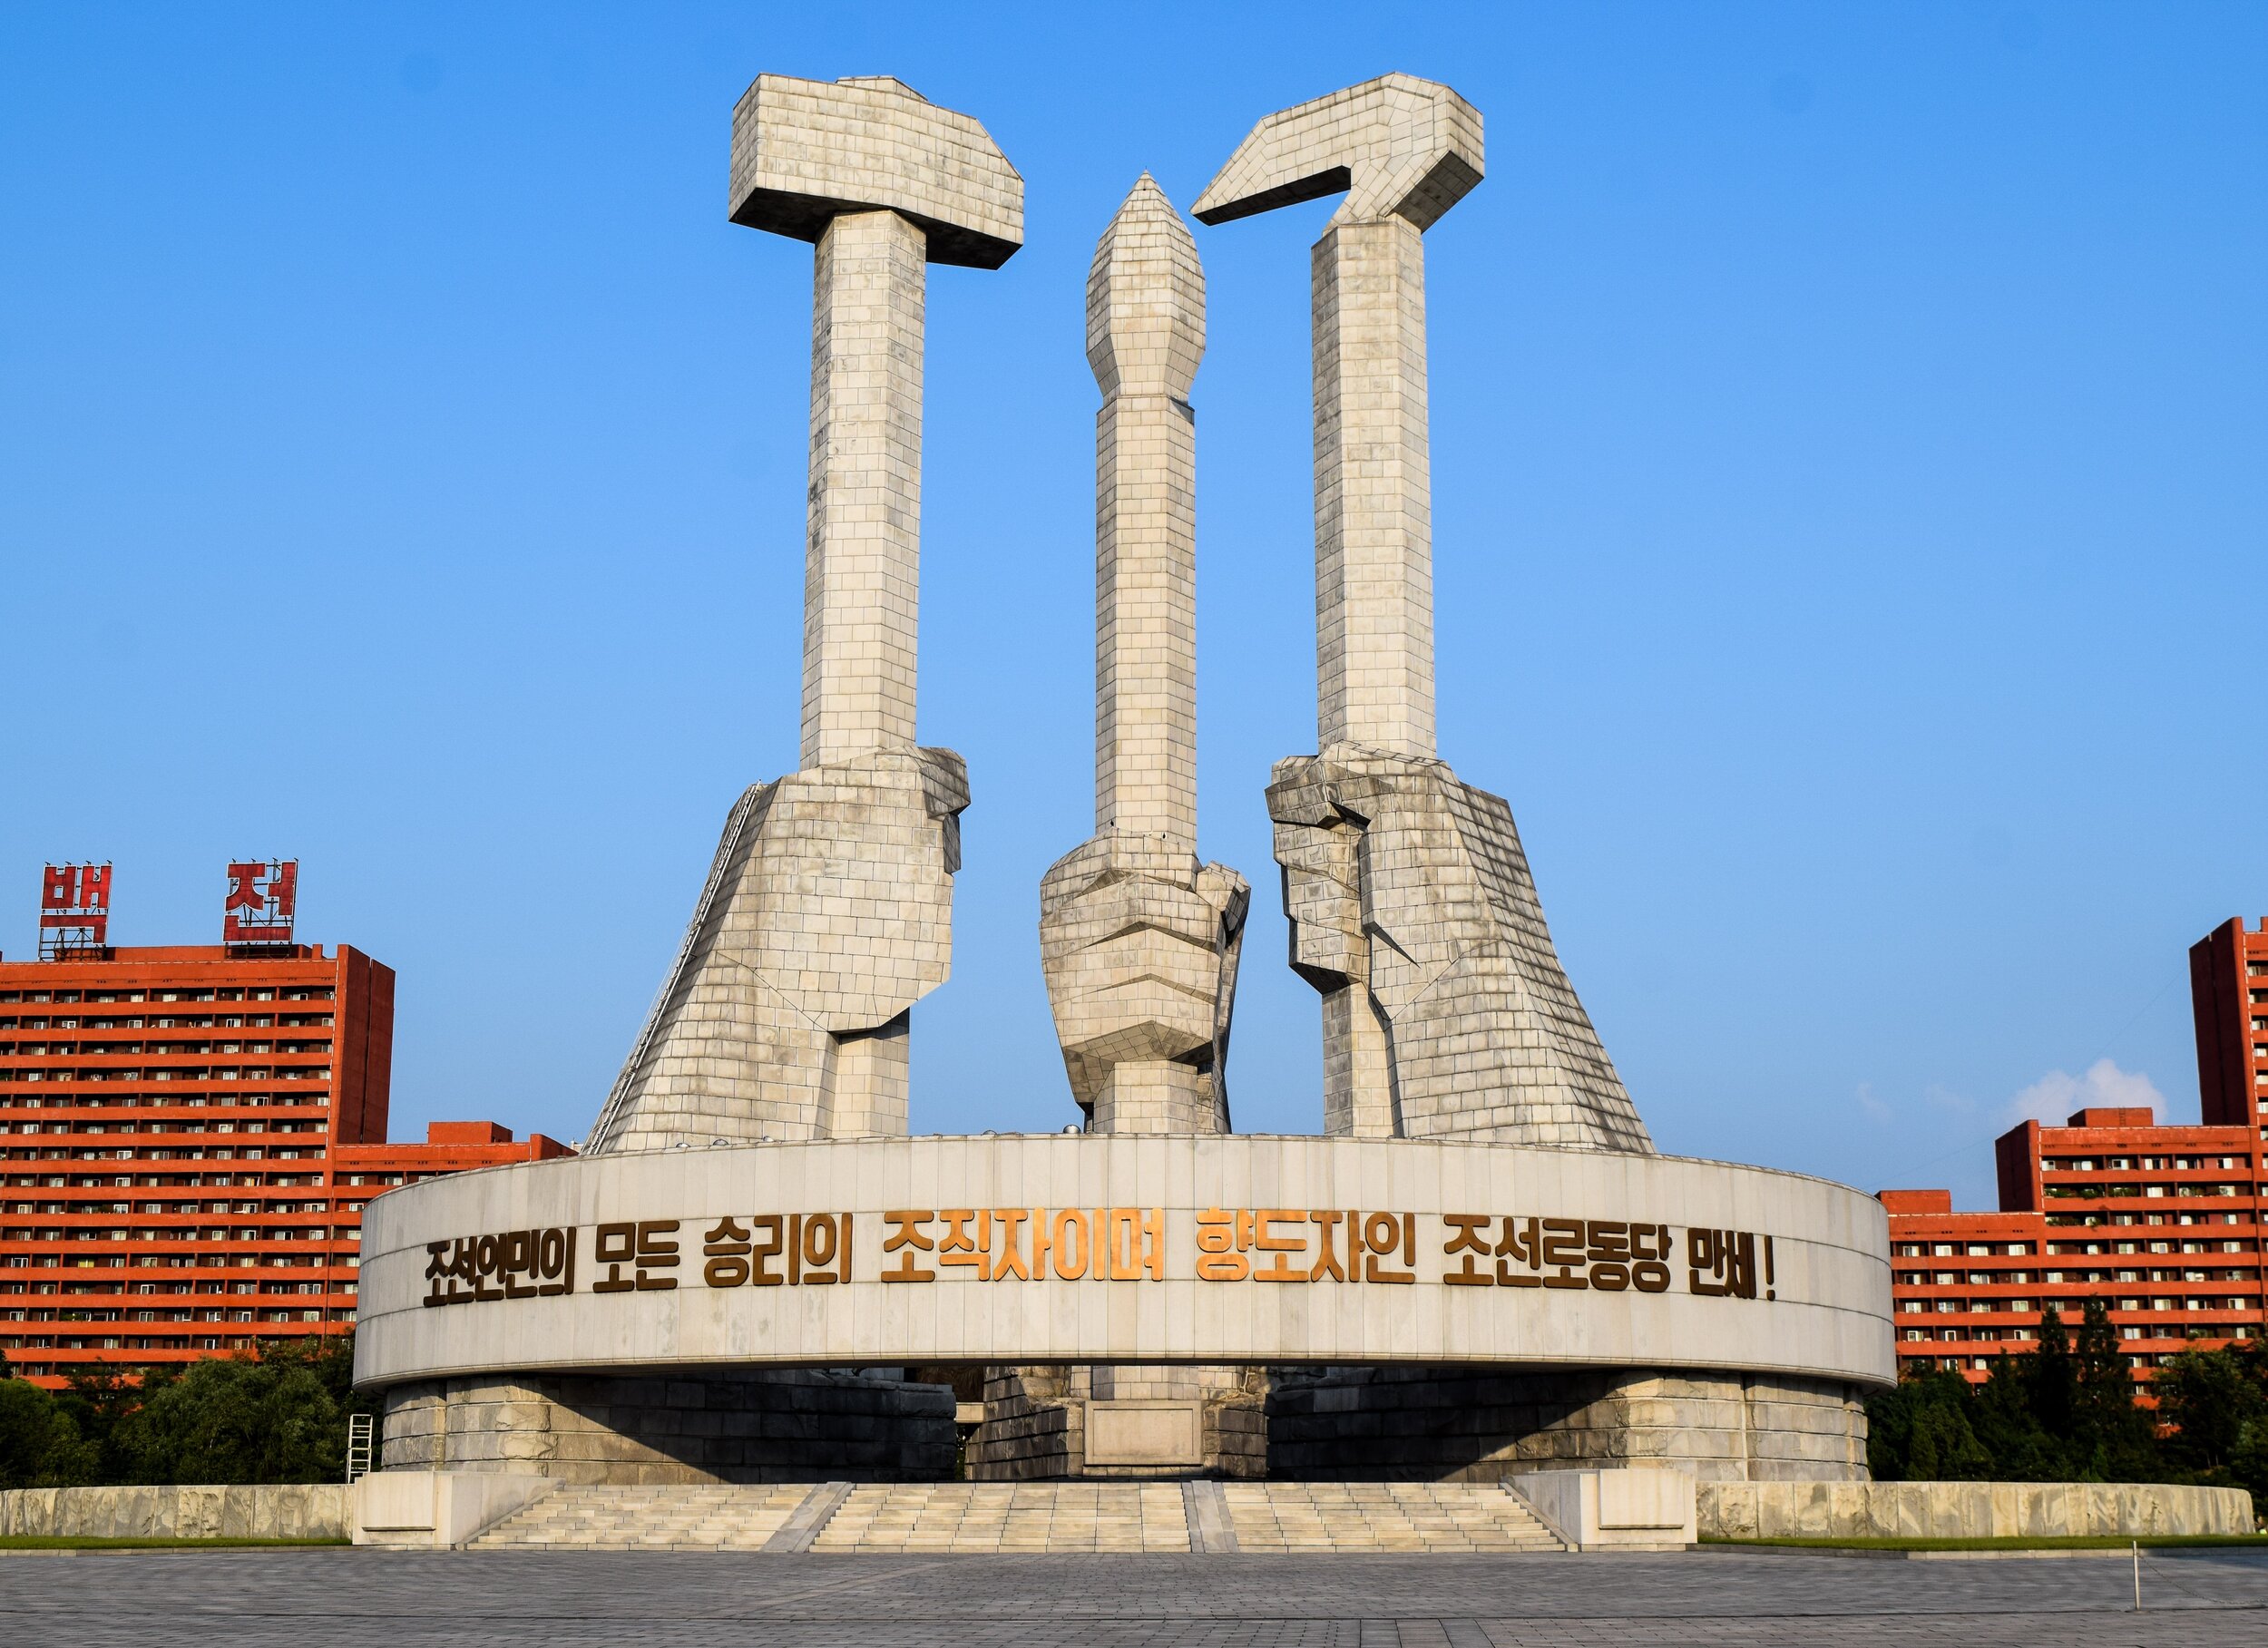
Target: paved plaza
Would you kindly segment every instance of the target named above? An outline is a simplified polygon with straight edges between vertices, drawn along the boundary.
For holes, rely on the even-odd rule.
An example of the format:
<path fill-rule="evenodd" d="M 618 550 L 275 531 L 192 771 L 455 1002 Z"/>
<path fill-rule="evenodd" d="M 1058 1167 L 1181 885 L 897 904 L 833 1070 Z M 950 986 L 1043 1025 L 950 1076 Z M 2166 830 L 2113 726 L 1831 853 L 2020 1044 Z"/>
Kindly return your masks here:
<path fill-rule="evenodd" d="M 1912 1563 L 1801 1554 L 1699 1552 L 1656 1556 L 833 1557 L 621 1553 L 412 1553 L 323 1550 L 0 1556 L 0 1643 L 83 1648 L 179 1643 L 392 1648 L 449 1644 L 820 1648 L 978 1648 L 1008 1643 L 1265 1645 L 1269 1648 L 1505 1648 L 1530 1644 L 1961 1644 L 1965 1648 L 2082 1641 L 2093 1648 L 2268 1641 L 2268 1553 L 2204 1551 L 2145 1556 L 2143 1614 L 2130 1613 L 2130 1566 L 2116 1557 Z"/>

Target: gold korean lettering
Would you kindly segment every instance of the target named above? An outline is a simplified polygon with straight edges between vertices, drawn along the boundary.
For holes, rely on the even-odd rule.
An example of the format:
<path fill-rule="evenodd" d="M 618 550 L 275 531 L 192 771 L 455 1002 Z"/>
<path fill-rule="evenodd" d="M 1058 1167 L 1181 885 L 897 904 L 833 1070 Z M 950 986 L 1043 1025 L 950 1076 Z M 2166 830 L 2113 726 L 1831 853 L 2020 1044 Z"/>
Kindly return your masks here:
<path fill-rule="evenodd" d="M 894 1282 L 918 1282 L 936 1281 L 936 1271 L 919 1267 L 916 1262 L 919 1253 L 934 1253 L 936 1243 L 921 1229 L 937 1218 L 934 1210 L 895 1210 L 884 1213 L 885 1220 L 893 1227 L 885 1236 L 883 1253 L 902 1254 L 895 1266 L 883 1270 L 880 1280 Z"/>
<path fill-rule="evenodd" d="M 992 1269 L 991 1280 L 1000 1281 L 1012 1275 L 1022 1280 L 1031 1280 L 1031 1271 L 1020 1250 L 1019 1232 L 1030 1219 L 1031 1210 L 1022 1208 L 992 1210 L 992 1222 L 1002 1230 L 1002 1251 Z"/>
<path fill-rule="evenodd" d="M 805 1215 L 802 1242 L 802 1281 L 805 1285 L 827 1285 L 849 1281 L 854 1215 L 816 1213 Z"/>
<path fill-rule="evenodd" d="M 1593 1290 L 1608 1292 L 1627 1291 L 1630 1283 L 1629 1263 L 1631 1253 L 1629 1227 L 1625 1221 L 1586 1221 L 1587 1258 L 1590 1263 L 1587 1280 Z"/>
<path fill-rule="evenodd" d="M 753 1235 L 750 1257 L 751 1266 L 750 1285 L 763 1287 L 784 1285 L 788 1278 L 770 1268 L 769 1262 L 782 1257 L 786 1248 L 786 1222 L 781 1214 L 772 1214 L 753 1216 L 750 1221 Z"/>
<path fill-rule="evenodd" d="M 1695 1228 L 1687 1230 L 1687 1253 L 1690 1292 L 1698 1296 L 1756 1298 L 1755 1239 L 1751 1232 Z"/>
<path fill-rule="evenodd" d="M 703 1251 L 706 1261 L 703 1273 L 705 1282 L 711 1288 L 744 1286 L 750 1274 L 749 1254 L 752 1246 L 750 1231 L 727 1215 L 705 1234 Z"/>
<path fill-rule="evenodd" d="M 595 1250 L 596 1263 L 608 1268 L 604 1278 L 593 1283 L 593 1293 L 610 1293 L 632 1291 L 636 1285 L 634 1276 L 624 1276 L 623 1266 L 633 1266 L 637 1249 L 636 1226 L 631 1223 L 607 1223 L 597 1225 Z"/>
<path fill-rule="evenodd" d="M 1276 1225 L 1305 1226 L 1307 1215 L 1298 1211 L 1264 1208 L 1255 1214 L 1253 1246 L 1256 1253 L 1269 1255 L 1267 1268 L 1254 1267 L 1251 1278 L 1256 1282 L 1305 1283 L 1310 1280 L 1305 1262 L 1306 1240 L 1304 1229 L 1276 1230 Z M 1295 1254 L 1303 1262 L 1295 1265 L 1292 1262 Z"/>
<path fill-rule="evenodd" d="M 1326 1275 L 1337 1281 L 1348 1281 L 1348 1271 L 1341 1265 L 1336 1251 L 1335 1235 L 1345 1215 L 1338 1210 L 1314 1210 L 1308 1215 L 1310 1222 L 1319 1227 L 1317 1261 L 1308 1273 L 1310 1282 L 1323 1279 Z"/>
<path fill-rule="evenodd" d="M 1549 1289 L 1584 1289 L 1588 1285 L 1582 1269 L 1587 1261 L 1586 1234 L 1584 1221 L 1546 1218 L 1542 1223 L 1543 1234 L 1541 1265 L 1556 1273 L 1542 1277 L 1543 1285 Z"/>
<path fill-rule="evenodd" d="M 1540 1219 L 1531 1216 L 1521 1222 L 1508 1214 L 1503 1220 L 1501 1239 L 1495 1250 L 1498 1256 L 1496 1271 L 1498 1285 L 1531 1288 L 1543 1285 L 1540 1273 L 1542 1245 Z"/>
<path fill-rule="evenodd" d="M 553 1296 L 572 1292 L 576 1232 L 571 1227 L 550 1227 L 445 1239 L 426 1243 L 428 1293 L 422 1303 L 430 1306 Z"/>
<path fill-rule="evenodd" d="M 1415 1282 L 1415 1218 L 1413 1214 L 1396 1214 L 1383 1212 L 1370 1214 L 1362 1227 L 1365 1250 L 1364 1278 L 1365 1282 L 1410 1284 Z M 1398 1255 L 1402 1264 L 1410 1268 L 1390 1271 L 1383 1266 Z"/>
<path fill-rule="evenodd" d="M 937 1263 L 942 1266 L 965 1266 L 974 1269 L 978 1282 L 991 1279 L 991 1214 L 985 1210 L 945 1209 L 939 1214 L 947 1224 L 937 1249 Z M 968 1228 L 973 1220 L 975 1226 L 973 1233 Z"/>
<path fill-rule="evenodd" d="M 1667 1291 L 1672 1274 L 1666 1262 L 1671 1255 L 1671 1231 L 1669 1225 L 1647 1223 L 1634 1223 L 1629 1226 L 1632 1255 L 1631 1278 L 1633 1288 L 1641 1292 L 1657 1293 Z"/>
<path fill-rule="evenodd" d="M 1072 1281 L 1083 1279 L 1095 1258 L 1089 1214 L 1083 1210 L 1062 1210 L 1055 1215 L 1052 1229 L 1053 1273 L 1060 1279 Z"/>
<path fill-rule="evenodd" d="M 531 1230 L 506 1232 L 501 1237 L 501 1258 L 504 1297 L 511 1299 L 536 1297 L 539 1291 L 533 1281 L 536 1266 L 537 1232 Z"/>
<path fill-rule="evenodd" d="M 679 1285 L 676 1277 L 649 1273 L 678 1266 L 678 1242 L 667 1239 L 679 1229 L 679 1220 L 640 1221 L 636 1226 L 637 1248 L 635 1262 L 637 1273 L 636 1287 L 641 1291 L 672 1291 Z"/>
<path fill-rule="evenodd" d="M 1163 1209 L 1110 1208 L 1108 1249 L 1110 1280 L 1141 1280 L 1146 1273 L 1150 1280 L 1164 1280 L 1164 1215 Z"/>
<path fill-rule="evenodd" d="M 1443 1221 L 1449 1231 L 1449 1239 L 1443 1246 L 1444 1256 L 1454 1258 L 1463 1254 L 1458 1269 L 1443 1273 L 1441 1280 L 1447 1284 L 1469 1286 L 1495 1286 L 1497 1277 L 1478 1266 L 1492 1256 L 1493 1250 L 1486 1234 L 1492 1219 L 1487 1214 L 1444 1214 Z"/>
<path fill-rule="evenodd" d="M 1249 1244 L 1248 1217 L 1214 1207 L 1197 1215 L 1198 1274 L 1200 1279 L 1215 1282 L 1242 1281 L 1248 1275 L 1249 1263 L 1237 1250 Z"/>

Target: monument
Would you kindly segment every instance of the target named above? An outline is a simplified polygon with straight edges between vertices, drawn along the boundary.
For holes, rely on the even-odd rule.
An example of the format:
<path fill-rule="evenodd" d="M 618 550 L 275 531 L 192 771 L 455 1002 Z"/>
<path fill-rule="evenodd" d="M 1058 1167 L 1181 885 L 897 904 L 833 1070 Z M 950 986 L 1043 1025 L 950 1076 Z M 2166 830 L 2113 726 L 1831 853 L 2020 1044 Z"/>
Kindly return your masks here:
<path fill-rule="evenodd" d="M 1041 955 L 1072 1092 L 1091 1135 L 1217 1135 L 1231 1131 L 1225 1068 L 1249 886 L 1234 870 L 1197 858 L 1195 413 L 1189 398 L 1205 345 L 1205 280 L 1193 238 L 1152 178 L 1143 173 L 1097 244 L 1087 287 L 1087 356 L 1104 398 L 1096 432 L 1096 835 L 1052 866 L 1041 882 Z M 1198 1465 L 1237 1475 L 1265 1475 L 1264 1380 L 1256 1368 L 1075 1365 L 1002 1370 L 990 1381 L 970 1466 L 976 1477 L 1157 1475 Z"/>
<path fill-rule="evenodd" d="M 1262 120 L 1196 202 L 1199 221 L 1217 224 L 1344 190 L 1312 255 L 1319 752 L 1278 763 L 1267 795 L 1297 970 L 1323 994 L 1325 1132 L 1355 1136 L 1469 1138 L 1650 1152 L 1653 1146 L 1556 956 L 1509 805 L 1458 780 L 1436 753 L 1423 234 L 1482 179 L 1481 117 L 1451 89 L 1397 73 Z"/>
<path fill-rule="evenodd" d="M 1042 878 L 1040 950 L 1079 1127 L 1063 1134 L 907 1136 L 910 1011 L 950 970 L 951 891 L 968 786 L 959 756 L 914 742 L 924 263 L 998 268 L 1022 240 L 1022 181 L 981 126 L 884 77 L 826 83 L 762 75 L 735 111 L 730 217 L 816 246 L 801 771 L 748 790 L 734 806 L 677 959 L 578 1159 L 494 1168 L 388 1193 L 366 1218 L 357 1380 L 386 1393 L 386 1468 L 526 1472 L 597 1482 L 1215 1475 L 1505 1479 L 1539 1470 L 1656 1464 L 1723 1480 L 1863 1478 L 1863 1390 L 1893 1379 L 1886 1218 L 1873 1198 L 1824 1180 L 1657 1153 L 1557 957 L 1509 804 L 1458 779 L 1436 751 L 1422 236 L 1482 178 L 1481 116 L 1446 86 L 1393 74 L 1263 119 L 1195 203 L 1206 224 L 1344 192 L 1313 253 L 1318 747 L 1277 764 L 1266 794 L 1296 969 L 1321 994 L 1325 1071 L 1315 1136 L 1235 1135 L 1225 1078 L 1248 887 L 1196 851 L 1194 380 L 1206 342 L 1203 275 L 1193 235 L 1147 174 L 1117 209 L 1090 266 L 1086 345 L 1097 382 L 1096 832 Z M 982 1380 L 982 1421 L 959 1438 L 953 1387 Z"/>
<path fill-rule="evenodd" d="M 1097 418 L 1096 836 L 1051 866 L 1041 884 L 1041 959 L 1073 1095 L 1094 1133 L 1227 1133 L 1230 1129 L 1225 1068 L 1248 884 L 1235 871 L 1197 859 L 1195 415 L 1188 398 L 1205 341 L 1205 286 L 1192 236 L 1147 172 L 1119 210 L 1096 249 L 1087 291 L 1087 356 L 1105 399 Z"/>
<path fill-rule="evenodd" d="M 679 953 L 586 1144 L 590 1154 L 729 1140 L 903 1136 L 906 1130 L 910 1009 L 950 973 L 952 881 L 959 866 L 959 815 L 970 802 L 964 764 L 953 751 L 915 745 L 922 412 L 926 262 L 997 269 L 1022 244 L 1022 180 L 975 120 L 934 107 L 894 78 L 856 78 L 829 84 L 765 74 L 745 94 L 734 115 L 729 207 L 733 222 L 815 242 L 811 403 L 800 771 L 750 789 L 734 805 Z"/>

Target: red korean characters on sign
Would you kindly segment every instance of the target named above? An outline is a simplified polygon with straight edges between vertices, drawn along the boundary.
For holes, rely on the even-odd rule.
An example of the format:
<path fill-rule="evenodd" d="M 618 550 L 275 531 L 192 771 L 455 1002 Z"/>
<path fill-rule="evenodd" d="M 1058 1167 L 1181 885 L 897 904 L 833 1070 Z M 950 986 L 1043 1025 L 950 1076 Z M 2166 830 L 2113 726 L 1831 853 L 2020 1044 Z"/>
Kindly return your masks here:
<path fill-rule="evenodd" d="M 47 864 L 44 868 L 40 916 L 40 953 L 43 960 L 103 949 L 107 945 L 107 927 L 112 865 L 107 863 Z"/>
<path fill-rule="evenodd" d="M 229 889 L 224 904 L 224 942 L 232 945 L 287 945 L 291 943 L 296 910 L 297 860 L 231 863 L 228 867 Z"/>

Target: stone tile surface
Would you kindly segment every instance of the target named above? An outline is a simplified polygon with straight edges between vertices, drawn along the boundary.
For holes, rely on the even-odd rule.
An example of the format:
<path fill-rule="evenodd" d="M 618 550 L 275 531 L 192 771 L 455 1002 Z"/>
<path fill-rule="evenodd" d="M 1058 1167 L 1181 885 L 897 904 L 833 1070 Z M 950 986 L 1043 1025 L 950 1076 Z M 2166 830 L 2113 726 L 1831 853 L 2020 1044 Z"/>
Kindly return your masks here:
<path fill-rule="evenodd" d="M 0 1558 L 0 1640 L 57 1648 L 162 1648 L 227 1642 L 233 1648 L 963 1648 L 1069 1643 L 1117 1648 L 1596 1648 L 1602 1643 L 1658 1648 L 1742 1643 L 1765 1648 L 2027 1648 L 2064 1641 L 2162 1648 L 2256 1641 L 2268 1634 L 2268 1559 L 2258 1554 L 2145 1556 L 2143 1614 L 2130 1613 L 2130 1568 L 2119 1558 L 1919 1564 L 1794 1555 L 790 1555 L 527 1552 L 406 1553 L 337 1550 Z"/>
<path fill-rule="evenodd" d="M 1422 758 L 1436 753 L 1423 232 L 1481 179 L 1481 116 L 1448 86 L 1393 73 L 1268 116 L 1257 123 L 1197 201 L 1199 220 L 1215 224 L 1343 190 L 1346 195 L 1312 250 L 1312 282 L 1319 746 L 1349 742 Z"/>

